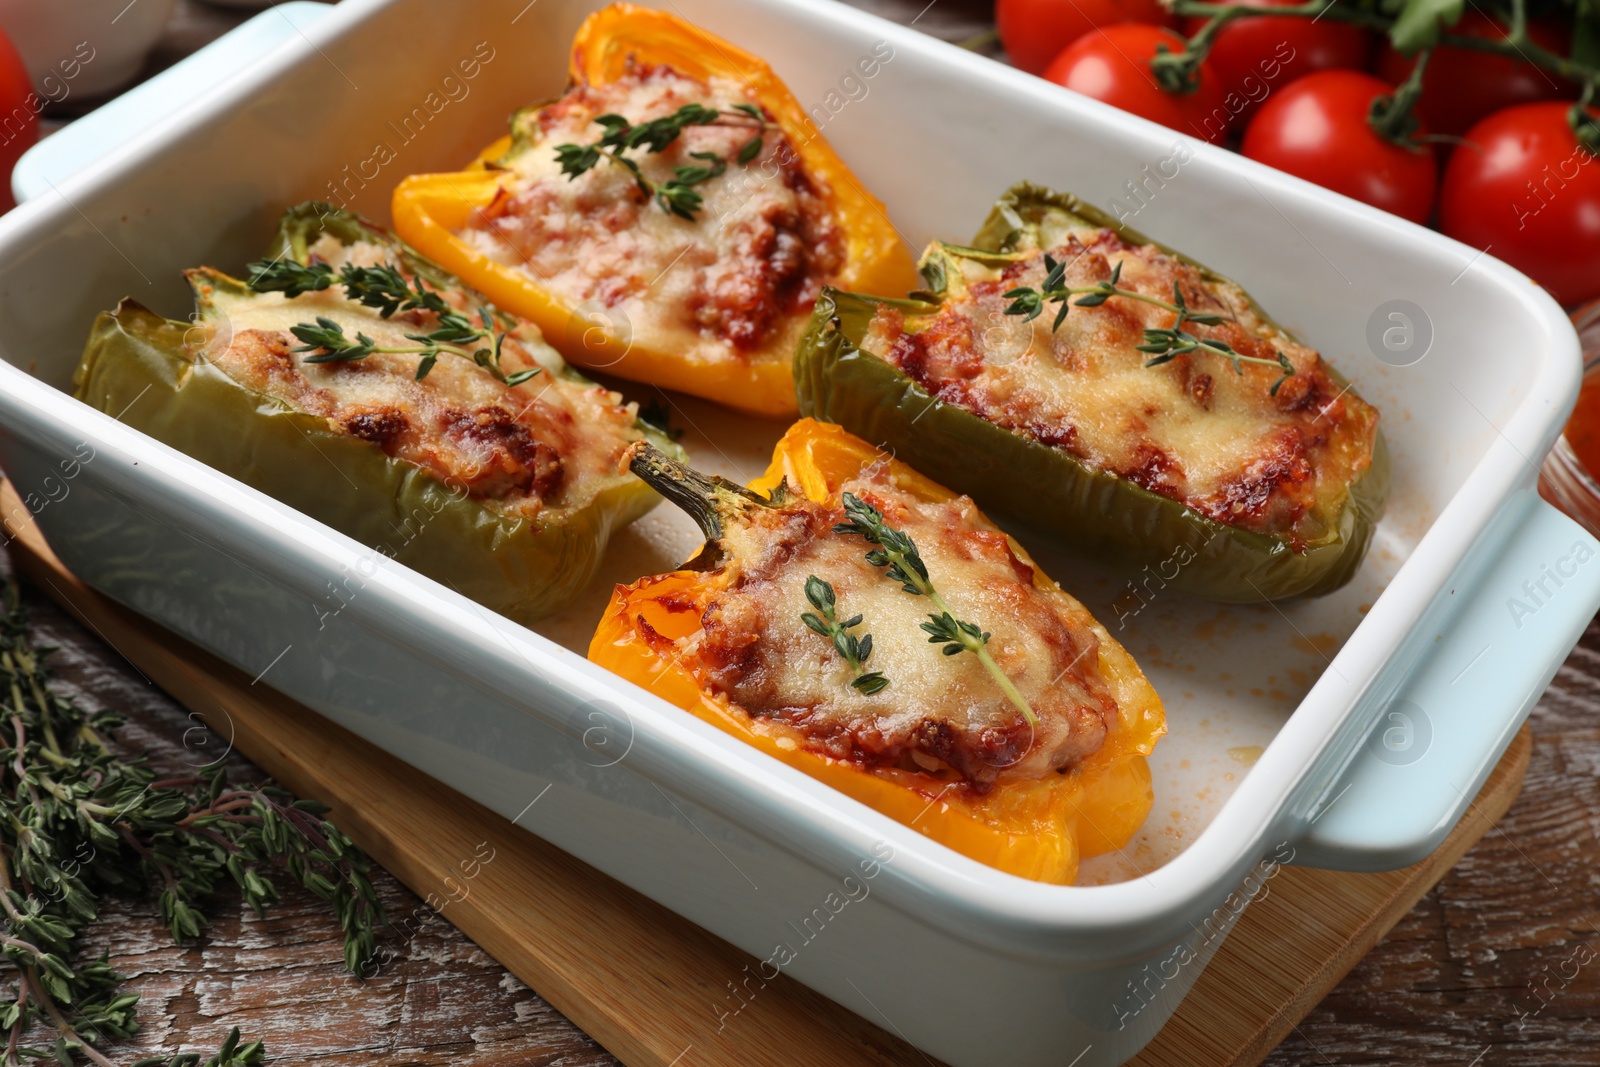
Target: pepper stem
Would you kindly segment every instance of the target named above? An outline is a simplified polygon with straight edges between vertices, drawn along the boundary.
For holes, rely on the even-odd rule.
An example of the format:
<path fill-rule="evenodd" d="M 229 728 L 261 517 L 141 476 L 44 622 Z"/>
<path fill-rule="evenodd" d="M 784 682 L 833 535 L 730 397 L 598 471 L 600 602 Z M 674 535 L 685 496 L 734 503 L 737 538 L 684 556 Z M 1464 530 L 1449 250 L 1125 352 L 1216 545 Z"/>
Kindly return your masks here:
<path fill-rule="evenodd" d="M 646 441 L 634 442 L 624 456 L 630 470 L 658 493 L 693 519 L 708 543 L 716 543 L 724 535 L 723 518 L 730 505 L 740 508 L 752 505 L 769 506 L 774 502 L 720 476 L 706 476 L 686 464 L 679 462 Z"/>

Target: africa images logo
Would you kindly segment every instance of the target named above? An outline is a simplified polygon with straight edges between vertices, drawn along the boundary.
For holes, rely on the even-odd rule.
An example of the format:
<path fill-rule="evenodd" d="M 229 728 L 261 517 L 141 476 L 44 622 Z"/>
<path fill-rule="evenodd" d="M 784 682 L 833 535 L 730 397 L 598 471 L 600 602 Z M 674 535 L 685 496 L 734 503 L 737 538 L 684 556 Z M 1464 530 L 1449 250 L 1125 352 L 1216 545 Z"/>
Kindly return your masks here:
<path fill-rule="evenodd" d="M 1579 568 L 1594 557 L 1594 551 L 1589 544 L 1581 541 L 1573 544 L 1571 548 L 1552 563 L 1542 564 L 1538 575 L 1523 582 L 1520 593 L 1507 598 L 1507 607 L 1516 629 L 1521 630 L 1526 620 L 1552 601 L 1566 583 L 1577 575 Z"/>

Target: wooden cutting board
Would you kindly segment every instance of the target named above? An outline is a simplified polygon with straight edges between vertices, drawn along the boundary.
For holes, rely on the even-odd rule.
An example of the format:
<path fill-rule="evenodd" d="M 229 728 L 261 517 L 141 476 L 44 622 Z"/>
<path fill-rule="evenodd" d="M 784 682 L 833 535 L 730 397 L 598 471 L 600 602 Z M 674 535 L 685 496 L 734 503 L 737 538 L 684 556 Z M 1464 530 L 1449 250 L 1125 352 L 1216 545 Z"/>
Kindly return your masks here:
<path fill-rule="evenodd" d="M 444 901 L 442 915 L 630 1067 L 875 1067 L 932 1063 L 906 1043 L 785 977 L 773 982 L 719 1034 L 707 1006 L 719 1002 L 724 981 L 754 959 L 276 692 L 83 585 L 54 557 L 8 482 L 0 487 L 0 509 L 18 567 L 149 677 L 289 789 L 333 806 L 332 816 L 360 846 L 424 900 Z M 1403 871 L 1364 875 L 1284 867 L 1244 914 L 1177 1013 L 1134 1063 L 1140 1067 L 1244 1066 L 1257 1064 L 1508 809 L 1521 787 L 1532 743 L 1524 726 L 1463 820 L 1433 856 Z"/>

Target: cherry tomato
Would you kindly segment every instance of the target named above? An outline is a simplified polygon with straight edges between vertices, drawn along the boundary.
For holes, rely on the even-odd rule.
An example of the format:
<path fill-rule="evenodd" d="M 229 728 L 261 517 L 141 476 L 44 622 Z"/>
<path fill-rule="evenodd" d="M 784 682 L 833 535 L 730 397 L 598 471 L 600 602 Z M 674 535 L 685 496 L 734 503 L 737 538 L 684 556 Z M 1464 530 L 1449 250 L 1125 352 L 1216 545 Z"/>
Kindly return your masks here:
<path fill-rule="evenodd" d="M 1416 112 L 1432 132 L 1458 136 L 1488 114 L 1517 104 L 1576 94 L 1570 85 L 1525 61 L 1489 53 L 1441 46 L 1433 52 L 1423 76 L 1423 94 Z M 1507 33 L 1503 26 L 1486 14 L 1470 5 L 1449 33 L 1486 40 L 1503 40 Z M 1403 56 L 1385 42 L 1378 61 L 1378 75 L 1398 86 L 1414 67 L 1414 57 Z M 1541 47 L 1565 55 L 1565 34 L 1552 22 L 1530 21 L 1528 35 Z"/>
<path fill-rule="evenodd" d="M 1328 19 L 1259 16 L 1239 18 L 1226 24 L 1216 38 L 1207 57 L 1228 97 L 1227 104 L 1240 124 L 1247 121 L 1267 95 L 1308 74 L 1326 69 L 1363 67 L 1371 49 L 1372 35 L 1360 26 Z M 1299 5 L 1303 0 L 1238 0 L 1252 7 L 1283 7 Z M 1199 16 L 1187 19 L 1183 31 L 1192 37 L 1210 20 Z"/>
<path fill-rule="evenodd" d="M 1372 129 L 1366 120 L 1374 98 L 1391 93 L 1393 87 L 1368 74 L 1354 71 L 1336 70 L 1313 73 L 1270 96 L 1247 128 L 1241 147 L 1243 155 L 1419 223 L 1426 223 L 1434 201 L 1437 165 L 1433 151 L 1427 147 L 1409 148 L 1389 142 Z"/>
<path fill-rule="evenodd" d="M 1036 74 L 1042 72 L 1063 49 L 1092 29 L 1127 22 L 1165 24 L 1170 17 L 1158 0 L 996 0 L 995 17 L 1000 38 L 1013 63 L 1020 69 Z"/>
<path fill-rule="evenodd" d="M 42 103 L 32 89 L 31 80 L 21 58 L 9 38 L 0 31 L 0 212 L 9 210 L 16 205 L 11 191 L 10 174 L 20 156 L 38 140 L 38 118 Z"/>
<path fill-rule="evenodd" d="M 1184 40 L 1168 28 L 1128 22 L 1091 31 L 1064 50 L 1043 73 L 1046 79 L 1140 116 L 1206 140 L 1219 141 L 1226 135 L 1230 120 L 1215 74 L 1206 62 L 1201 63 L 1197 89 L 1189 93 L 1169 93 L 1161 88 L 1148 64 L 1161 45 L 1174 52 L 1184 48 Z"/>
<path fill-rule="evenodd" d="M 1561 102 L 1537 102 L 1499 111 L 1469 129 L 1465 144 L 1451 155 L 1441 191 L 1440 227 L 1446 234 L 1498 257 L 1532 277 L 1564 305 L 1572 305 L 1600 295 L 1600 162 L 1580 147 L 1567 122 L 1568 105 Z"/>

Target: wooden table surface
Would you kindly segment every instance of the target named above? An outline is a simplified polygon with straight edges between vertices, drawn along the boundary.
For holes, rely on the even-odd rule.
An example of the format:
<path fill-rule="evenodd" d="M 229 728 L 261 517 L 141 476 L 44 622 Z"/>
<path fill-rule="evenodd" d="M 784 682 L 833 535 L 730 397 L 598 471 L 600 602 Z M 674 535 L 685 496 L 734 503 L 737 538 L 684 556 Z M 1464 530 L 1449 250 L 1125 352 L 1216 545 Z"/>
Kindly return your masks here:
<path fill-rule="evenodd" d="M 1523 794 L 1506 818 L 1435 888 L 1266 1061 L 1272 1067 L 1378 1064 L 1478 1067 L 1600 1065 L 1600 625 L 1593 622 L 1532 715 L 1534 748 Z M 286 891 L 283 904 L 258 921 L 235 897 L 219 901 L 204 945 L 173 947 L 150 905 L 109 900 L 89 948 L 105 952 L 141 995 L 142 1035 L 114 1056 L 120 1063 L 163 1050 L 214 1048 L 229 1026 L 266 1041 L 272 1062 L 338 1067 L 452 1064 L 461 1067 L 596 1067 L 617 1062 L 394 880 L 382 872 L 374 879 L 390 915 L 428 917 L 406 943 L 388 938 L 398 962 L 362 983 L 342 972 L 339 933 L 319 902 L 302 891 Z M 55 660 L 62 686 L 89 705 L 115 708 L 129 720 L 120 737 L 171 769 L 214 757 L 221 740 L 199 730 L 183 710 L 34 590 L 24 589 L 40 641 L 60 648 Z M 986 0 L 857 0 L 858 5 L 953 41 L 967 39 L 989 28 Z M 235 12 L 183 0 L 147 74 L 170 63 L 243 19 Z M 235 753 L 228 758 L 242 775 L 257 773 Z"/>

